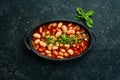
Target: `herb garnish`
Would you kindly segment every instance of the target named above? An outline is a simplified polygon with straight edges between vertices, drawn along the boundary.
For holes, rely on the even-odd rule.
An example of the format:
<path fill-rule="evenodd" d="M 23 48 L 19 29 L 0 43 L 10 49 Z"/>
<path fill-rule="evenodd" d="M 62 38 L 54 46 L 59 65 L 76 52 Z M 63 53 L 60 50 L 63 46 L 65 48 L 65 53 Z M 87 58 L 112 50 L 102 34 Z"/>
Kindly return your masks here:
<path fill-rule="evenodd" d="M 93 10 L 89 10 L 89 11 L 85 13 L 82 9 L 82 8 L 79 7 L 76 9 L 77 13 L 76 19 L 82 21 L 80 20 L 85 20 L 86 25 L 90 28 L 92 28 L 94 23 L 93 24 L 93 20 L 89 17 L 91 16 L 95 13 L 94 12 Z"/>
<path fill-rule="evenodd" d="M 72 40 L 72 39 L 68 37 L 64 34 L 62 34 L 58 40 L 59 43 L 68 44 L 70 44 Z"/>

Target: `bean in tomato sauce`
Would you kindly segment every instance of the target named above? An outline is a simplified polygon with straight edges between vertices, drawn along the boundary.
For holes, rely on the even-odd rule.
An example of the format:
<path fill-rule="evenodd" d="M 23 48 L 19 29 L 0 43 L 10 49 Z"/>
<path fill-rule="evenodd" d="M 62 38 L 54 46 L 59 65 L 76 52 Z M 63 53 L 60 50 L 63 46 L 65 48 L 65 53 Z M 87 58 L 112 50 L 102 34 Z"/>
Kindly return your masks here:
<path fill-rule="evenodd" d="M 34 32 L 32 36 L 32 44 L 35 50 L 39 52 L 42 55 L 46 56 L 50 58 L 61 59 L 65 58 L 69 58 L 77 56 L 81 54 L 88 48 L 89 44 L 89 36 L 87 32 L 80 26 L 74 23 L 64 22 L 52 22 L 54 23 L 45 24 L 41 26 L 37 29 Z"/>

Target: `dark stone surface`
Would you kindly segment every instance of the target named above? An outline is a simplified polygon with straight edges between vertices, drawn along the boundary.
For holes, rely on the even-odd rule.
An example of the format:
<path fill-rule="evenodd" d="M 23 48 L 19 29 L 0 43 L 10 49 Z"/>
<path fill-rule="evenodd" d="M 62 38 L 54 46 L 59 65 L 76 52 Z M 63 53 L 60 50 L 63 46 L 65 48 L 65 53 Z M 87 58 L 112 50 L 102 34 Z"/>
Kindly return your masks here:
<path fill-rule="evenodd" d="M 120 80 L 120 0 L 0 0 L 0 80 Z M 95 13 L 93 17 L 92 17 L 94 21 L 94 28 L 91 29 L 96 33 L 97 40 L 96 45 L 92 50 L 82 57 L 77 59 L 65 62 L 56 62 L 45 60 L 41 58 L 40 58 L 28 50 L 27 50 L 25 45 L 24 44 L 24 40 L 28 33 L 30 31 L 38 25 L 44 22 L 52 20 L 61 19 L 66 19 L 76 21 L 74 17 L 76 13 L 75 9 L 80 6 L 87 10 L 91 9 L 95 10 Z"/>

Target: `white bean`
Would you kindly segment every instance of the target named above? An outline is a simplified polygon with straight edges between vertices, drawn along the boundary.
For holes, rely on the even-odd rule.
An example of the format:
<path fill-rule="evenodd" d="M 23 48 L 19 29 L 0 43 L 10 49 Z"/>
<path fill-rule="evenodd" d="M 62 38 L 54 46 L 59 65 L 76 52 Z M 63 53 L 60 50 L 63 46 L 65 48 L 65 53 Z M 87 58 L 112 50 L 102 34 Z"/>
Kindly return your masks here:
<path fill-rule="evenodd" d="M 47 56 L 50 57 L 52 56 L 51 53 L 47 53 Z"/>
<path fill-rule="evenodd" d="M 39 44 L 43 47 L 46 47 L 47 44 L 45 42 L 41 41 L 40 42 Z"/>
<path fill-rule="evenodd" d="M 39 33 L 35 33 L 34 32 L 33 37 L 38 38 L 42 37 L 41 36 Z"/>
<path fill-rule="evenodd" d="M 50 54 L 51 52 L 52 51 L 46 50 L 45 49 L 45 53 Z"/>
<path fill-rule="evenodd" d="M 59 56 L 63 56 L 64 55 L 63 52 L 59 52 L 58 54 Z"/>
<path fill-rule="evenodd" d="M 67 27 L 68 26 L 64 25 L 61 27 L 63 32 L 66 33 L 67 31 Z"/>
<path fill-rule="evenodd" d="M 42 37 L 45 37 L 45 32 L 42 32 Z"/>
<path fill-rule="evenodd" d="M 82 36 L 85 37 L 86 37 L 86 34 L 84 32 Z"/>
<path fill-rule="evenodd" d="M 68 26 L 72 26 L 72 23 L 69 23 Z"/>
<path fill-rule="evenodd" d="M 37 39 L 33 42 L 36 44 L 38 44 L 40 41 L 40 39 Z"/>
<path fill-rule="evenodd" d="M 86 38 L 83 39 L 86 41 L 88 41 L 88 39 Z"/>
<path fill-rule="evenodd" d="M 58 28 L 61 28 L 63 24 L 64 23 L 60 22 L 58 24 Z"/>
<path fill-rule="evenodd" d="M 57 56 L 58 54 L 58 52 L 57 51 L 53 51 L 52 53 Z"/>
<path fill-rule="evenodd" d="M 82 46 L 84 46 L 84 43 L 81 43 Z"/>
<path fill-rule="evenodd" d="M 70 45 L 68 44 L 63 45 L 67 48 L 70 48 Z"/>
<path fill-rule="evenodd" d="M 66 57 L 70 56 L 69 55 L 69 54 L 65 52 L 64 55 Z"/>
<path fill-rule="evenodd" d="M 54 46 L 52 47 L 53 49 L 54 50 L 58 49 L 58 46 Z"/>
<path fill-rule="evenodd" d="M 56 58 L 63 59 L 63 56 L 56 56 L 58 57 Z"/>
<path fill-rule="evenodd" d="M 58 45 L 61 47 L 64 45 L 62 44 Z"/>
<path fill-rule="evenodd" d="M 59 46 L 59 44 L 60 43 L 56 42 L 56 45 Z"/>
<path fill-rule="evenodd" d="M 50 29 L 52 25 L 52 23 L 50 23 L 48 27 L 48 29 Z"/>
<path fill-rule="evenodd" d="M 73 43 L 73 47 L 76 47 L 75 43 L 74 45 Z"/>
<path fill-rule="evenodd" d="M 69 30 L 68 29 L 67 34 L 75 34 L 75 31 L 73 30 Z"/>
<path fill-rule="evenodd" d="M 43 55 L 45 55 L 45 53 L 40 53 Z"/>
<path fill-rule="evenodd" d="M 53 44 L 49 44 L 48 47 L 49 50 L 52 50 Z"/>
<path fill-rule="evenodd" d="M 50 31 L 46 31 L 46 34 L 50 34 Z"/>
<path fill-rule="evenodd" d="M 77 45 L 77 48 L 79 48 L 79 45 Z"/>
<path fill-rule="evenodd" d="M 71 30 L 74 28 L 70 27 L 68 28 Z"/>
<path fill-rule="evenodd" d="M 56 27 L 57 25 L 57 23 L 53 23 L 53 25 L 51 26 Z"/>
<path fill-rule="evenodd" d="M 40 33 L 42 33 L 42 27 L 40 27 L 39 30 Z"/>
<path fill-rule="evenodd" d="M 43 48 L 39 48 L 39 51 L 44 51 L 44 49 Z"/>
<path fill-rule="evenodd" d="M 68 49 L 68 51 L 67 52 L 71 55 L 75 54 L 74 53 L 72 49 Z"/>
<path fill-rule="evenodd" d="M 61 31 L 56 33 L 56 37 L 58 37 L 63 33 Z"/>
<path fill-rule="evenodd" d="M 65 49 L 60 49 L 61 52 L 65 52 Z"/>
<path fill-rule="evenodd" d="M 78 31 L 75 33 L 79 35 L 81 33 Z"/>

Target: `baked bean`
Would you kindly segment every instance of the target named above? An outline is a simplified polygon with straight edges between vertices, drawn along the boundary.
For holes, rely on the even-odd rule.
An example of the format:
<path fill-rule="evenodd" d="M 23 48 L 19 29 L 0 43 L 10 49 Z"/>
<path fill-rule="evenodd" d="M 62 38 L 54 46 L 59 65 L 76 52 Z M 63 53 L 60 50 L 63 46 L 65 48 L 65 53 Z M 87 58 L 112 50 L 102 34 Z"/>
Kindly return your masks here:
<path fill-rule="evenodd" d="M 56 27 L 57 25 L 57 23 L 53 23 L 53 25 L 51 26 Z"/>
<path fill-rule="evenodd" d="M 75 54 L 74 53 L 72 49 L 68 49 L 68 51 L 67 52 L 71 55 Z"/>
<path fill-rule="evenodd" d="M 60 49 L 61 52 L 65 52 L 65 49 Z"/>
<path fill-rule="evenodd" d="M 70 56 L 69 55 L 69 54 L 65 52 L 64 55 L 66 57 Z"/>
<path fill-rule="evenodd" d="M 67 34 L 72 34 L 70 35 L 75 34 L 75 31 L 73 30 L 69 30 L 68 29 Z"/>
<path fill-rule="evenodd" d="M 60 43 L 60 47 L 62 47 L 64 45 Z"/>
<path fill-rule="evenodd" d="M 43 47 L 46 47 L 47 44 L 45 42 L 41 41 L 40 42 L 39 44 Z"/>
<path fill-rule="evenodd" d="M 44 51 L 46 49 L 42 48 L 37 49 L 40 51 Z"/>
<path fill-rule="evenodd" d="M 60 22 L 58 24 L 58 28 L 61 28 L 63 24 L 64 23 Z"/>
<path fill-rule="evenodd" d="M 68 44 L 63 45 L 68 49 L 69 47 L 70 49 L 70 45 Z"/>
<path fill-rule="evenodd" d="M 67 27 L 68 26 L 64 25 L 61 27 L 63 32 L 66 33 L 67 31 Z"/>
<path fill-rule="evenodd" d="M 49 44 L 48 47 L 49 50 L 52 50 L 53 44 Z"/>
<path fill-rule="evenodd" d="M 56 46 L 59 46 L 59 44 L 60 43 L 56 42 Z"/>
<path fill-rule="evenodd" d="M 63 52 L 59 52 L 58 54 L 59 56 L 63 56 L 64 55 Z"/>
<path fill-rule="evenodd" d="M 42 27 L 40 27 L 39 30 L 40 33 L 42 33 Z"/>
<path fill-rule="evenodd" d="M 50 34 L 50 31 L 46 31 L 46 34 Z"/>
<path fill-rule="evenodd" d="M 84 43 L 81 43 L 82 46 L 84 46 Z"/>
<path fill-rule="evenodd" d="M 56 33 L 56 37 L 58 37 L 63 33 L 61 31 Z"/>
<path fill-rule="evenodd" d="M 46 33 L 45 35 L 45 32 L 42 32 L 42 37 L 45 37 Z"/>
<path fill-rule="evenodd" d="M 58 46 L 54 46 L 52 47 L 53 49 L 54 50 L 58 49 Z"/>
<path fill-rule="evenodd" d="M 74 28 L 70 27 L 68 28 L 71 30 Z"/>
<path fill-rule="evenodd" d="M 69 23 L 68 26 L 72 26 L 72 23 Z"/>
<path fill-rule="evenodd" d="M 40 39 L 37 39 L 33 42 L 36 44 L 38 44 L 40 41 Z"/>
<path fill-rule="evenodd" d="M 39 49 L 39 45 L 36 45 L 35 48 L 37 51 Z"/>
<path fill-rule="evenodd" d="M 41 54 L 44 55 L 46 54 L 42 52 Z"/>
<path fill-rule="evenodd" d="M 50 29 L 52 25 L 52 23 L 50 23 L 48 27 L 48 29 Z"/>
<path fill-rule="evenodd" d="M 50 36 L 51 35 L 46 35 L 45 38 L 49 38 Z"/>
<path fill-rule="evenodd" d="M 56 30 L 59 32 L 61 32 L 61 29 L 57 28 Z"/>
<path fill-rule="evenodd" d="M 61 56 L 57 56 L 58 59 L 63 59 L 65 57 Z"/>
<path fill-rule="evenodd" d="M 46 53 L 48 54 L 52 52 L 49 50 L 45 50 L 45 54 Z"/>
<path fill-rule="evenodd" d="M 88 38 L 84 38 L 85 41 L 88 41 Z"/>
<path fill-rule="evenodd" d="M 50 57 L 52 56 L 51 53 L 48 53 L 47 56 Z"/>
<path fill-rule="evenodd" d="M 57 51 L 53 51 L 52 53 L 57 56 L 58 54 L 58 52 Z"/>
<path fill-rule="evenodd" d="M 74 45 L 73 43 L 73 47 L 76 47 L 75 43 Z"/>
<path fill-rule="evenodd" d="M 81 33 L 78 31 L 75 33 L 79 35 Z"/>
<path fill-rule="evenodd" d="M 85 38 L 86 36 L 86 34 L 84 32 L 82 36 Z"/>
<path fill-rule="evenodd" d="M 77 45 L 77 48 L 79 48 L 79 45 Z"/>
<path fill-rule="evenodd" d="M 39 33 L 35 33 L 34 32 L 33 37 L 38 38 L 42 37 L 41 36 Z"/>

